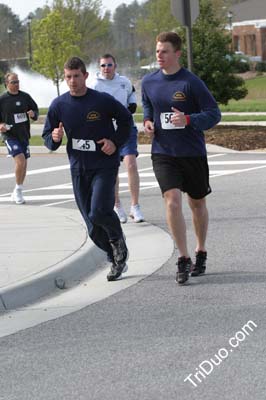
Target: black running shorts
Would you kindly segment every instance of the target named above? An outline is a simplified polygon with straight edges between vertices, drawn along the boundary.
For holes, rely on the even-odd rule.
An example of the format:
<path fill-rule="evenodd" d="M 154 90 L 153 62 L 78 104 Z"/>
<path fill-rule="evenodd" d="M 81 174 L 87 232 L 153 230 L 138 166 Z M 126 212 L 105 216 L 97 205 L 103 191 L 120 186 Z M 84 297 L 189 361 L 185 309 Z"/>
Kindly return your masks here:
<path fill-rule="evenodd" d="M 177 188 L 186 193 L 193 199 L 200 199 L 212 192 L 209 183 L 209 169 L 207 159 L 207 157 L 176 157 L 160 154 L 152 154 L 153 169 L 161 190 L 162 194 L 171 189 Z"/>

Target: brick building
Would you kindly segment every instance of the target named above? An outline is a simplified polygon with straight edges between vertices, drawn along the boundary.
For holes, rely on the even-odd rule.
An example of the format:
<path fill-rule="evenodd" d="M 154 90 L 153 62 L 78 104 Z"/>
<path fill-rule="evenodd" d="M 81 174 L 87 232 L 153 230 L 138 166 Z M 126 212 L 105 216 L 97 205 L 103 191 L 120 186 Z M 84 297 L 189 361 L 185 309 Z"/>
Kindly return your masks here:
<path fill-rule="evenodd" d="M 266 0 L 247 0 L 231 7 L 232 17 L 230 22 L 230 26 L 232 34 L 233 51 L 239 51 L 250 57 L 253 61 L 262 61 L 266 62 Z"/>

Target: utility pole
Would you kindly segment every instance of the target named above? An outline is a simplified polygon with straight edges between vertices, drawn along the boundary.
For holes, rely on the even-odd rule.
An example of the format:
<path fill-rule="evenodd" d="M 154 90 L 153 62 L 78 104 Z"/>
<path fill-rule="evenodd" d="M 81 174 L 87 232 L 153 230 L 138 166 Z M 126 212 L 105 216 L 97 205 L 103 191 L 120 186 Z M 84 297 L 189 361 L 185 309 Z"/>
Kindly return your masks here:
<path fill-rule="evenodd" d="M 186 27 L 185 25 L 186 31 L 187 53 L 188 69 L 190 71 L 194 70 L 193 69 L 193 63 L 192 44 L 192 32 L 191 19 L 191 15 L 190 0 L 183 0 L 184 4 L 184 9 L 185 19 L 187 22 Z"/>
<path fill-rule="evenodd" d="M 191 72 L 193 68 L 192 43 L 192 25 L 195 20 L 199 14 L 199 0 L 171 0 L 171 12 L 175 17 L 186 29 L 187 53 L 188 68 Z"/>

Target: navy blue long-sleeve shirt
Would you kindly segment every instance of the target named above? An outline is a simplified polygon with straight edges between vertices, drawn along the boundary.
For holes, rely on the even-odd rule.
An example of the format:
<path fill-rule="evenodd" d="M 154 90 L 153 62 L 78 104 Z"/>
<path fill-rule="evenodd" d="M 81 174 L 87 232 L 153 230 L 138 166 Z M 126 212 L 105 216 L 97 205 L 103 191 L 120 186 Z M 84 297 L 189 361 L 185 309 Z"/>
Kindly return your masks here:
<path fill-rule="evenodd" d="M 195 75 L 182 67 L 177 73 L 170 75 L 166 75 L 160 70 L 145 76 L 142 82 L 142 100 L 144 112 L 144 120 L 149 120 L 154 122 L 155 134 L 152 145 L 152 153 L 167 154 L 172 156 L 183 157 L 206 156 L 206 151 L 205 140 L 203 131 L 211 128 L 220 121 L 221 117 L 220 111 L 214 98 L 204 83 Z M 172 106 L 190 117 L 190 124 L 181 129 L 171 127 L 164 129 L 162 125 L 163 118 L 169 120 L 172 112 L 173 115 Z"/>
<path fill-rule="evenodd" d="M 106 168 L 110 168 L 118 166 L 120 162 L 118 148 L 127 141 L 132 123 L 132 117 L 130 112 L 119 102 L 112 96 L 87 88 L 87 93 L 83 96 L 72 96 L 69 91 L 55 99 L 51 104 L 48 111 L 42 137 L 44 138 L 45 144 L 49 149 L 54 151 L 60 146 L 62 142 L 54 142 L 52 138 L 52 131 L 59 126 L 62 121 L 67 138 L 67 151 L 72 172 L 80 173 L 88 169 Z M 112 155 L 108 155 L 101 151 L 101 145 L 96 142 L 103 138 L 110 139 L 117 146 L 117 150 Z M 114 119 L 117 126 L 116 131 L 113 124 Z"/>

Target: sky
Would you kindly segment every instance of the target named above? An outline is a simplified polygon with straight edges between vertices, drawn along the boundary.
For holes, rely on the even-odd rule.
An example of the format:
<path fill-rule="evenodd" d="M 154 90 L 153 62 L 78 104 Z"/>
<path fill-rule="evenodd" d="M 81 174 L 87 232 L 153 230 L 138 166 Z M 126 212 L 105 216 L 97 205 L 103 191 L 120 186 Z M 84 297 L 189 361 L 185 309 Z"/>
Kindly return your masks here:
<path fill-rule="evenodd" d="M 12 9 L 13 13 L 19 16 L 20 20 L 22 20 L 26 18 L 30 12 L 33 12 L 36 8 L 41 7 L 42 7 L 46 4 L 51 4 L 51 1 L 41 0 L 24 0 L 26 1 L 20 0 L 0 0 L 0 4 L 4 4 L 9 6 Z M 120 4 L 124 3 L 128 5 L 128 4 L 132 3 L 133 0 L 102 0 L 102 3 L 104 10 L 110 10 L 112 13 Z"/>

